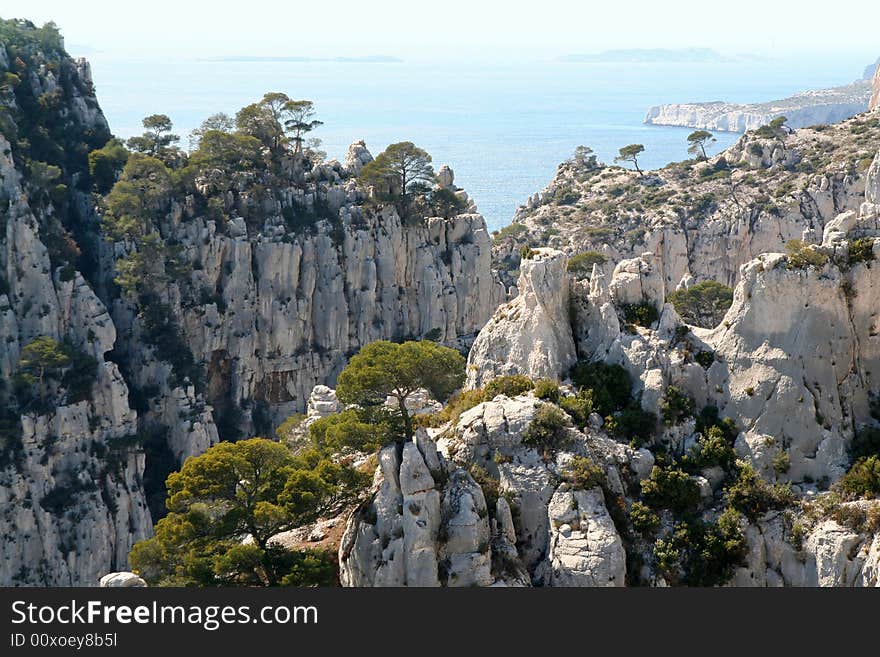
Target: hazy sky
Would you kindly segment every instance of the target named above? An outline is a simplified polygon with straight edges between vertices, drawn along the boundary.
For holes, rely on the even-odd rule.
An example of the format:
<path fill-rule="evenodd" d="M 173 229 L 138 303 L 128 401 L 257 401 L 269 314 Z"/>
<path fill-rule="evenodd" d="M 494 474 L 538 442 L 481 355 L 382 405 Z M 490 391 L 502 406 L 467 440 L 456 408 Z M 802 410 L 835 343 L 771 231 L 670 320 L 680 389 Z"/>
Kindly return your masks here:
<path fill-rule="evenodd" d="M 31 0 L 0 8 L 3 18 L 24 17 L 40 23 L 53 19 L 61 28 L 69 45 L 149 54 L 195 52 L 207 54 L 340 55 L 363 54 L 415 55 L 436 58 L 486 50 L 557 54 L 625 47 L 711 47 L 729 52 L 758 51 L 766 54 L 794 49 L 843 50 L 872 52 L 877 46 L 877 28 L 880 5 L 876 0 L 848 0 L 839 11 L 827 6 L 819 13 L 814 4 L 802 1 L 738 0 L 732 3 L 713 3 L 702 0 L 604 0 L 598 3 L 585 0 L 430 0 L 261 0 L 233 1 L 151 0 L 147 2 L 112 0 Z"/>

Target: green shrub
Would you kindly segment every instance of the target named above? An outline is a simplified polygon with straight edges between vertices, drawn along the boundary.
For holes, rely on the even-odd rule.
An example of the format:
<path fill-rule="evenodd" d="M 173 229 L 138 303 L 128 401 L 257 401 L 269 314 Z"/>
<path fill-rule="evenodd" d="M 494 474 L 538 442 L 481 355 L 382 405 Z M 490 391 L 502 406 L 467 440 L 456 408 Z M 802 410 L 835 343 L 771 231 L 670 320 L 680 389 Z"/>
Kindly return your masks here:
<path fill-rule="evenodd" d="M 608 432 L 618 438 L 629 442 L 637 448 L 649 442 L 656 432 L 657 418 L 655 414 L 642 409 L 638 401 L 632 400 L 623 410 L 613 415 L 605 418 L 605 427 Z"/>
<path fill-rule="evenodd" d="M 778 474 L 783 474 L 789 471 L 790 467 L 790 456 L 786 451 L 782 450 L 773 457 L 773 469 Z"/>
<path fill-rule="evenodd" d="M 632 504 L 630 511 L 630 519 L 635 530 L 644 535 L 648 535 L 660 525 L 660 518 L 651 508 L 642 502 L 637 501 Z"/>
<path fill-rule="evenodd" d="M 664 423 L 668 426 L 678 424 L 688 417 L 693 415 L 695 407 L 694 401 L 686 395 L 677 386 L 668 386 L 665 392 L 664 398 L 661 407 L 661 412 Z"/>
<path fill-rule="evenodd" d="M 875 259 L 873 250 L 874 242 L 874 238 L 863 238 L 854 240 L 849 244 L 848 251 L 848 263 L 853 264 L 860 262 L 869 262 Z"/>
<path fill-rule="evenodd" d="M 576 456 L 570 461 L 563 474 L 563 478 L 575 489 L 581 489 L 585 490 L 604 485 L 605 478 L 603 470 L 588 457 Z"/>
<path fill-rule="evenodd" d="M 866 426 L 857 432 L 850 446 L 850 455 L 853 460 L 857 460 L 864 457 L 876 456 L 880 456 L 880 428 L 871 426 Z"/>
<path fill-rule="evenodd" d="M 558 403 L 560 398 L 560 392 L 559 385 L 555 380 L 543 378 L 545 379 L 540 379 L 534 383 L 534 394 L 539 399 L 546 400 L 554 403 Z"/>
<path fill-rule="evenodd" d="M 619 365 L 609 365 L 601 361 L 593 362 L 581 361 L 575 365 L 570 374 L 572 380 L 578 387 L 592 390 L 592 403 L 595 411 L 604 416 L 609 415 L 627 406 L 631 398 L 632 382 L 629 373 Z"/>
<path fill-rule="evenodd" d="M 302 550 L 293 550 L 282 553 L 284 558 L 279 559 L 283 564 L 283 570 L 287 573 L 281 578 L 280 586 L 301 587 L 311 586 L 324 587 L 337 586 L 338 576 L 338 559 L 335 551 L 323 549 L 304 549 Z"/>
<path fill-rule="evenodd" d="M 624 319 L 628 323 L 648 328 L 659 319 L 659 313 L 656 307 L 652 304 L 648 302 L 642 302 L 637 304 L 627 304 L 623 306 Z"/>
<path fill-rule="evenodd" d="M 565 397 L 560 400 L 559 404 L 572 418 L 575 424 L 579 427 L 583 427 L 587 424 L 590 415 L 593 411 L 592 390 L 586 389 L 581 389 L 575 396 Z"/>
<path fill-rule="evenodd" d="M 727 508 L 713 524 L 700 521 L 677 524 L 670 536 L 656 540 L 654 548 L 654 556 L 658 570 L 671 585 L 684 584 L 690 586 L 719 586 L 729 582 L 737 565 L 743 565 L 747 551 L 747 543 L 741 527 L 741 518 L 737 512 Z"/>
<path fill-rule="evenodd" d="M 288 439 L 293 432 L 301 425 L 306 418 L 306 413 L 295 413 L 279 424 L 277 429 L 275 429 L 275 434 L 278 438 L 282 442 Z"/>
<path fill-rule="evenodd" d="M 528 229 L 525 225 L 518 223 L 513 223 L 498 230 L 494 237 L 495 241 L 501 241 L 508 238 L 516 239 L 527 233 Z"/>
<path fill-rule="evenodd" d="M 696 531 L 691 532 L 696 535 L 695 544 L 687 570 L 686 583 L 691 586 L 719 586 L 728 582 L 737 566 L 744 565 L 747 552 L 747 542 L 741 527 L 742 517 L 734 509 L 725 509 L 714 524 L 701 523 Z"/>
<path fill-rule="evenodd" d="M 472 464 L 469 469 L 469 472 L 476 483 L 479 485 L 483 492 L 487 509 L 494 511 L 496 507 L 498 499 L 501 495 L 500 481 L 497 477 L 493 477 L 486 469 L 476 464 Z"/>
<path fill-rule="evenodd" d="M 825 254 L 810 248 L 806 243 L 799 239 L 794 239 L 786 242 L 786 247 L 788 254 L 788 265 L 789 269 L 804 269 L 810 267 L 822 267 L 828 260 L 828 256 Z"/>
<path fill-rule="evenodd" d="M 309 427 L 309 436 L 314 446 L 323 452 L 337 452 L 346 448 L 364 452 L 372 452 L 402 437 L 399 424 L 390 413 L 351 408 L 316 420 Z"/>
<path fill-rule="evenodd" d="M 551 404 L 542 404 L 538 409 L 532 421 L 523 434 L 522 440 L 523 444 L 538 449 L 547 457 L 555 451 L 564 447 L 568 444 L 569 440 L 568 430 L 571 425 L 569 417 L 557 407 Z"/>
<path fill-rule="evenodd" d="M 486 400 L 492 400 L 497 396 L 502 394 L 508 397 L 514 397 L 525 393 L 534 388 L 534 384 L 530 378 L 524 375 L 506 375 L 497 377 L 488 382 L 484 388 L 484 396 Z"/>
<path fill-rule="evenodd" d="M 722 429 L 717 426 L 712 426 L 700 437 L 694 450 L 682 459 L 683 466 L 690 471 L 698 471 L 706 468 L 718 466 L 727 471 L 733 467 L 736 455 L 729 438 L 725 436 Z"/>
<path fill-rule="evenodd" d="M 760 515 L 771 509 L 781 509 L 793 503 L 793 496 L 789 486 L 780 484 L 770 485 L 761 478 L 750 464 L 743 462 L 738 462 L 738 478 L 723 490 L 727 505 L 742 513 L 751 521 L 756 521 Z"/>
<path fill-rule="evenodd" d="M 880 457 L 874 456 L 860 459 L 854 463 L 850 469 L 838 483 L 839 489 L 847 495 L 852 497 L 871 498 L 880 495 Z"/>
<path fill-rule="evenodd" d="M 705 281 L 692 286 L 687 289 L 677 290 L 668 296 L 667 301 L 673 305 L 677 313 L 689 324 L 705 328 L 713 328 L 719 324 L 732 304 L 733 296 L 733 290 L 729 287 L 715 281 Z"/>
<path fill-rule="evenodd" d="M 755 135 L 761 138 L 769 139 L 778 138 L 784 138 L 787 133 L 783 126 L 787 122 L 787 118 L 784 116 L 780 116 L 775 118 L 768 124 L 760 127 L 754 131 Z M 752 147 L 757 146 L 757 144 L 753 144 Z"/>
<path fill-rule="evenodd" d="M 739 432 L 734 421 L 730 418 L 720 418 L 718 409 L 714 406 L 704 407 L 696 419 L 696 431 L 706 436 L 713 426 L 718 429 L 726 440 L 732 445 L 736 439 Z"/>
<path fill-rule="evenodd" d="M 709 369 L 715 360 L 715 354 L 713 351 L 701 350 L 694 355 L 694 360 L 705 369 Z"/>
<path fill-rule="evenodd" d="M 100 194 L 106 194 L 110 191 L 123 169 L 129 157 L 129 153 L 119 139 L 114 138 L 108 141 L 102 148 L 91 151 L 88 155 L 88 168 L 96 189 Z"/>
<path fill-rule="evenodd" d="M 524 261 L 524 260 L 528 260 L 538 253 L 529 246 L 523 246 L 520 250 L 520 259 Z"/>
<path fill-rule="evenodd" d="M 696 481 L 683 470 L 672 467 L 662 467 L 654 465 L 648 478 L 641 482 L 642 494 L 646 503 L 653 508 L 666 508 L 679 515 L 693 511 L 698 507 L 700 500 L 700 491 Z"/>
<path fill-rule="evenodd" d="M 573 256 L 569 258 L 567 266 L 568 271 L 577 276 L 589 276 L 592 272 L 594 264 L 603 265 L 607 262 L 607 258 L 601 253 L 597 251 L 587 251 Z"/>

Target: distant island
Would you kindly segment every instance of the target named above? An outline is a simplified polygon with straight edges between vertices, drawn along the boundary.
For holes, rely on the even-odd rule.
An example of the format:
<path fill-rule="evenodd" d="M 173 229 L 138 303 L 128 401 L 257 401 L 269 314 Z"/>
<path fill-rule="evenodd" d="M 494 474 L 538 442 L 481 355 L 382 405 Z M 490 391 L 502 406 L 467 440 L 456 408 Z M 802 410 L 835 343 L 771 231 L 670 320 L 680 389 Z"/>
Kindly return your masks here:
<path fill-rule="evenodd" d="M 615 49 L 593 54 L 570 54 L 559 56 L 556 61 L 571 63 L 723 63 L 736 61 L 736 58 L 727 57 L 711 49 L 705 48 L 683 48 L 681 49 Z"/>
<path fill-rule="evenodd" d="M 348 57 L 318 57 L 296 56 L 231 56 L 202 58 L 198 61 L 225 62 L 250 62 L 255 63 L 278 62 L 297 62 L 301 63 L 322 62 L 349 63 L 401 63 L 404 61 L 398 57 L 383 55 L 374 55 L 370 56 Z"/>

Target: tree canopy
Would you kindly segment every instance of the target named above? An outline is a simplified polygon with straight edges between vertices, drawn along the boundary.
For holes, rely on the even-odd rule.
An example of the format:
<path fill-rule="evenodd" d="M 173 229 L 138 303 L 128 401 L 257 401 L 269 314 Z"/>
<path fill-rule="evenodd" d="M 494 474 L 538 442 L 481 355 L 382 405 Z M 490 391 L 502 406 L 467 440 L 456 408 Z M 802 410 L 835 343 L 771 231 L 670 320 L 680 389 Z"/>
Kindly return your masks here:
<path fill-rule="evenodd" d="M 257 139 L 270 149 L 271 153 L 280 154 L 289 142 L 293 141 L 295 154 L 302 154 L 305 135 L 324 123 L 316 119 L 316 113 L 313 101 L 303 100 L 292 100 L 286 94 L 279 92 L 268 92 L 259 102 L 244 107 L 236 114 L 235 124 L 239 132 Z"/>
<path fill-rule="evenodd" d="M 714 143 L 716 140 L 711 132 L 703 130 L 693 131 L 687 138 L 688 145 L 688 153 L 695 155 L 700 154 L 703 160 L 709 159 L 708 158 L 705 147 L 708 144 Z"/>
<path fill-rule="evenodd" d="M 719 324 L 732 304 L 733 296 L 733 290 L 729 287 L 715 281 L 706 281 L 693 285 L 686 289 L 678 290 L 670 294 L 667 301 L 672 303 L 679 315 L 689 324 L 704 328 L 713 328 Z"/>
<path fill-rule="evenodd" d="M 622 161 L 631 162 L 640 176 L 644 175 L 638 164 L 638 157 L 645 149 L 642 144 L 631 144 L 619 149 L 619 153 L 617 157 L 616 156 L 614 162 L 620 162 Z"/>
<path fill-rule="evenodd" d="M 16 382 L 21 385 L 36 387 L 41 401 L 45 399 L 48 378 L 58 376 L 64 368 L 72 363 L 70 356 L 63 344 L 48 336 L 39 336 L 24 346 L 21 352 L 16 373 Z"/>
<path fill-rule="evenodd" d="M 128 148 L 133 151 L 154 157 L 163 158 L 178 150 L 173 145 L 179 141 L 180 137 L 172 132 L 173 126 L 171 119 L 165 114 L 155 114 L 146 117 L 141 121 L 145 131 L 142 135 L 130 138 L 127 143 Z"/>
<path fill-rule="evenodd" d="M 151 584 L 202 586 L 246 585 L 269 586 L 292 584 L 331 583 L 334 561 L 315 553 L 287 550 L 269 540 L 277 534 L 310 522 L 339 505 L 352 501 L 368 482 L 368 475 L 332 461 L 316 449 L 295 455 L 284 445 L 259 437 L 234 443 L 219 443 L 201 455 L 187 460 L 180 471 L 169 476 L 167 481 L 169 514 L 157 523 L 154 537 L 137 543 L 130 554 L 130 564 Z"/>
<path fill-rule="evenodd" d="M 409 216 L 413 195 L 435 180 L 431 155 L 411 142 L 406 141 L 392 144 L 372 161 L 363 167 L 357 180 L 363 187 L 373 187 L 379 198 L 394 201 L 401 217 L 405 219 Z"/>
<path fill-rule="evenodd" d="M 323 122 L 315 119 L 315 112 L 313 102 L 305 100 L 290 100 L 283 105 L 284 126 L 287 132 L 291 133 L 291 138 L 294 143 L 295 153 L 302 153 L 302 147 L 304 135 L 323 124 Z"/>
<path fill-rule="evenodd" d="M 405 437 L 411 440 L 413 433 L 411 416 L 405 402 L 419 389 L 426 389 L 438 400 L 443 401 L 464 383 L 465 375 L 465 360 L 458 352 L 430 341 L 419 341 L 408 341 L 400 344 L 387 341 L 378 341 L 365 346 L 359 353 L 352 357 L 345 369 L 339 375 L 337 383 L 337 396 L 342 403 L 370 407 L 383 405 L 388 397 L 394 398 L 402 422 Z"/>

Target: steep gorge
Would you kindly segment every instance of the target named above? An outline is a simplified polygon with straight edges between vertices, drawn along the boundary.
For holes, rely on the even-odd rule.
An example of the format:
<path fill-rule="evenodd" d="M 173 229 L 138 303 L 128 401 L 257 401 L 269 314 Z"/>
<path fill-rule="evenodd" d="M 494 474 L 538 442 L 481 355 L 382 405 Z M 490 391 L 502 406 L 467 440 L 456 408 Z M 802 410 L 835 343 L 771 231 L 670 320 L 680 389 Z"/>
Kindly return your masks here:
<path fill-rule="evenodd" d="M 345 163 L 289 164 L 268 190 L 253 179 L 223 191 L 206 187 L 194 194 L 171 193 L 156 224 L 163 240 L 178 249 L 186 274 L 170 282 L 152 305 L 136 304 L 114 285 L 116 260 L 136 248 L 132 243 L 109 241 L 102 224 L 102 199 L 94 190 L 86 155 L 107 143 L 112 134 L 96 100 L 87 62 L 68 57 L 57 31 L 7 20 L 0 41 L 0 74 L 4 75 L 0 113 L 3 231 L 0 243 L 0 361 L 3 403 L 0 583 L 26 585 L 92 585 L 107 571 L 124 568 L 132 543 L 151 534 L 155 514 L 163 512 L 163 478 L 189 456 L 199 454 L 219 440 L 260 433 L 268 436 L 289 414 L 302 411 L 315 384 L 332 383 L 349 356 L 373 340 L 429 337 L 464 349 L 506 293 L 491 271 L 491 241 L 482 218 L 473 208 L 449 219 L 421 216 L 402 221 L 393 206 L 368 207 L 353 178 L 371 156 L 362 142 L 354 143 Z M 95 360 L 94 376 L 72 389 L 64 383 L 74 368 L 67 364 L 40 392 L 38 403 L 23 401 L 19 366 L 25 347 L 43 336 L 51 339 L 78 358 Z M 211 212 L 205 197 L 220 197 L 223 213 Z M 447 186 L 459 192 L 448 169 Z"/>

